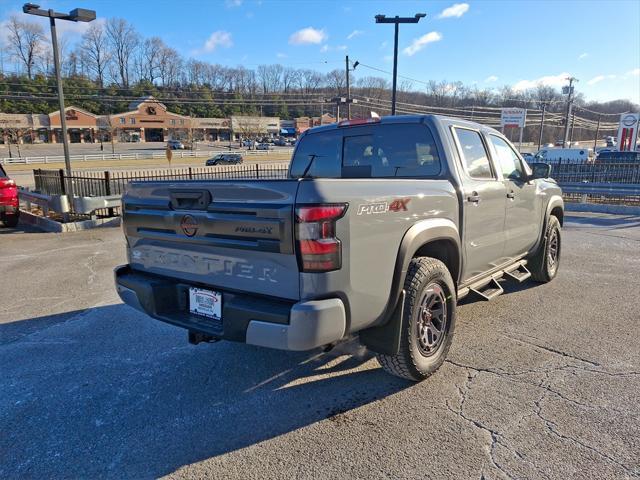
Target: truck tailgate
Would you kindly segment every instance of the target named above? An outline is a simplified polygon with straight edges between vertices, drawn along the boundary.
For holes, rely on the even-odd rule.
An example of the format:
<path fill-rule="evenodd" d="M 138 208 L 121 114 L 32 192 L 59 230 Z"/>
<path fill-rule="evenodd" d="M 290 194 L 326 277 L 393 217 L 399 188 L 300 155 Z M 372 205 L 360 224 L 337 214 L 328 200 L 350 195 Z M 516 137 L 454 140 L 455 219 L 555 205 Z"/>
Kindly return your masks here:
<path fill-rule="evenodd" d="M 294 250 L 293 211 L 298 184 L 296 180 L 216 180 L 212 181 L 160 182 L 136 182 L 131 184 L 123 196 L 123 225 L 129 248 L 129 261 L 132 268 L 222 290 L 244 291 L 295 300 L 299 299 L 299 270 Z"/>

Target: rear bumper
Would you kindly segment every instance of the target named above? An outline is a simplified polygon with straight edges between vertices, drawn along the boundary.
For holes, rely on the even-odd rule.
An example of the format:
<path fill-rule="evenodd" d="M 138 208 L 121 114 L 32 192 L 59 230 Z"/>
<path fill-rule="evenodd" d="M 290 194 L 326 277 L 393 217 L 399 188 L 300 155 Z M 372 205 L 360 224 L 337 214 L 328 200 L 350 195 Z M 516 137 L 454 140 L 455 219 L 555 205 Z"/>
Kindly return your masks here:
<path fill-rule="evenodd" d="M 234 293 L 215 288 L 222 293 L 222 322 L 191 314 L 188 307 L 188 295 L 190 284 L 176 280 L 134 271 L 128 264 L 116 268 L 114 273 L 117 292 L 125 303 L 154 318 L 195 332 L 199 332 L 218 338 L 271 348 L 299 351 L 308 350 L 340 340 L 344 337 L 346 328 L 346 316 L 343 302 L 338 298 L 292 303 L 288 301 L 274 300 L 251 295 Z"/>
<path fill-rule="evenodd" d="M 19 207 L 15 205 L 10 205 L 0 204 L 0 215 L 14 215 L 19 213 Z"/>

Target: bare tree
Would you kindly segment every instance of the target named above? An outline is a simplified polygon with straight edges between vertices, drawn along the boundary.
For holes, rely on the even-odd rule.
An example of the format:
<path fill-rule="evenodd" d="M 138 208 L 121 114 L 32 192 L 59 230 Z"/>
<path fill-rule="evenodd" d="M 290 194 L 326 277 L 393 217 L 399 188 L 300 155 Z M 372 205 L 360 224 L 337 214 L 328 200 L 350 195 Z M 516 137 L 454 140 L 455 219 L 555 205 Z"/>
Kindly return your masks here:
<path fill-rule="evenodd" d="M 139 36 L 132 25 L 123 19 L 112 18 L 107 21 L 106 28 L 106 34 L 113 59 L 115 63 L 113 66 L 116 82 L 123 87 L 128 87 L 130 83 L 130 78 L 133 56 L 139 43 Z"/>
<path fill-rule="evenodd" d="M 94 75 L 99 86 L 104 86 L 106 76 L 111 58 L 107 37 L 103 23 L 95 23 L 90 25 L 86 32 L 82 35 L 81 52 L 81 58 L 84 64 Z"/>
<path fill-rule="evenodd" d="M 180 55 L 175 49 L 165 46 L 159 50 L 157 61 L 157 75 L 164 86 L 172 85 L 178 82 L 179 75 L 183 68 L 183 60 Z"/>
<path fill-rule="evenodd" d="M 17 16 L 12 15 L 8 22 L 8 41 L 9 49 L 13 57 L 23 64 L 26 70 L 28 79 L 33 79 L 34 68 L 39 56 L 43 50 L 44 32 L 42 27 L 38 24 L 19 20 Z"/>
<path fill-rule="evenodd" d="M 326 80 L 329 88 L 335 90 L 338 94 L 342 92 L 346 85 L 346 78 L 344 70 L 336 69 L 326 74 Z"/>

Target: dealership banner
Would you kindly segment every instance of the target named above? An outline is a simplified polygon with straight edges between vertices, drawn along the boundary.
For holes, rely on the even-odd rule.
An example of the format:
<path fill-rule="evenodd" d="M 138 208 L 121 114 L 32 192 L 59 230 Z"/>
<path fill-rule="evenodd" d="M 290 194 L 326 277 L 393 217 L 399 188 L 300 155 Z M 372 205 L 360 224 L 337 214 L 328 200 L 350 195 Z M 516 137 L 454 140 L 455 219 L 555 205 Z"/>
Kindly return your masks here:
<path fill-rule="evenodd" d="M 617 139 L 618 149 L 621 151 L 635 151 L 638 137 L 638 129 L 640 126 L 640 114 L 634 113 L 626 113 L 621 115 Z"/>

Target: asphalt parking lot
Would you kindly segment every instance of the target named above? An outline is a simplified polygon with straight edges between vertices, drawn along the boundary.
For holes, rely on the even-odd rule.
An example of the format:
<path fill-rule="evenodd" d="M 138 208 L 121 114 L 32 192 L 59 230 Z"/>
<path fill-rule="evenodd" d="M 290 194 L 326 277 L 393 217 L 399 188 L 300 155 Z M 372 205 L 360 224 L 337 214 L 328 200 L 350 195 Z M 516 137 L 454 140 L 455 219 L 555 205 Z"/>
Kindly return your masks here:
<path fill-rule="evenodd" d="M 614 479 L 640 477 L 640 299 L 640 217 L 581 214 L 567 217 L 563 234 L 563 256 L 559 276 L 549 284 L 524 283 L 489 303 L 467 302 L 460 306 L 455 339 L 447 363 L 429 379 L 416 385 L 385 375 L 368 353 L 351 343 L 329 352 L 288 353 L 229 343 L 188 345 L 185 331 L 154 321 L 121 304 L 112 287 L 111 268 L 124 261 L 124 242 L 120 228 L 59 234 L 3 229 L 0 234 L 0 265 L 4 276 L 0 334 L 0 478 L 147 478 L 165 476 L 176 478 L 443 478 Z"/>

